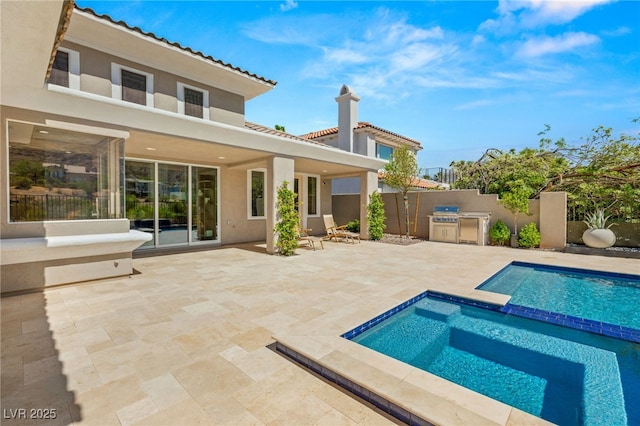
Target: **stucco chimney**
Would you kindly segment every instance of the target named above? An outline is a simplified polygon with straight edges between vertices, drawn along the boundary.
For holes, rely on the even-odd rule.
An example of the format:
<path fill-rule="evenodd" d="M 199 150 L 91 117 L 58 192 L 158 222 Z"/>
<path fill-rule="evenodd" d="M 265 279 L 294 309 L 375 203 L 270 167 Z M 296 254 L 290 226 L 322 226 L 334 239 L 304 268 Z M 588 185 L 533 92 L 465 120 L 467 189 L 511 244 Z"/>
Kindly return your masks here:
<path fill-rule="evenodd" d="M 336 99 L 339 105 L 338 130 L 338 148 L 353 153 L 354 135 L 353 129 L 357 127 L 358 119 L 357 104 L 360 99 L 356 93 L 346 84 L 342 86 L 339 96 Z"/>

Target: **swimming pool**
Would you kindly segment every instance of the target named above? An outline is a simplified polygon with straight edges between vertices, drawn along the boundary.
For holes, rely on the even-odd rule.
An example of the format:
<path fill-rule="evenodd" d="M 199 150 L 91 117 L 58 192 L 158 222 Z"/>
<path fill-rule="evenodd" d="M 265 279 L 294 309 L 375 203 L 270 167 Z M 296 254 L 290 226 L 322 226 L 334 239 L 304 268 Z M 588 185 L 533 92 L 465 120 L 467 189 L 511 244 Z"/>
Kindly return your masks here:
<path fill-rule="evenodd" d="M 360 344 L 505 403 L 561 425 L 640 424 L 640 406 L 631 403 L 640 400 L 640 344 L 629 342 L 500 313 L 497 306 L 490 310 L 434 299 L 425 292 L 408 305 L 404 304 L 379 318 L 384 319 L 375 326 L 369 323 L 342 335 Z"/>
<path fill-rule="evenodd" d="M 513 262 L 476 288 L 477 289 L 510 295 L 509 305 L 516 305 L 603 323 L 640 330 L 640 275 L 620 274 L 517 262 Z"/>

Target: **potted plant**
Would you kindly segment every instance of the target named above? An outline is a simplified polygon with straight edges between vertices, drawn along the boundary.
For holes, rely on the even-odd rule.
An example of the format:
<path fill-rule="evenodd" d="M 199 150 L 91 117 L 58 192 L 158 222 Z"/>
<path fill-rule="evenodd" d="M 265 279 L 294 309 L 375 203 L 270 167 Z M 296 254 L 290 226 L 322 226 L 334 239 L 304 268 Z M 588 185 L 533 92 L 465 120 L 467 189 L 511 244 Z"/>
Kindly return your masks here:
<path fill-rule="evenodd" d="M 606 223 L 610 216 L 605 216 L 605 209 L 596 209 L 595 213 L 586 214 L 586 218 L 583 222 L 587 225 L 588 229 L 583 233 L 582 238 L 584 242 L 588 247 L 597 248 L 607 248 L 613 246 L 616 241 L 616 237 L 614 233 L 610 228 L 613 224 L 606 226 Z"/>

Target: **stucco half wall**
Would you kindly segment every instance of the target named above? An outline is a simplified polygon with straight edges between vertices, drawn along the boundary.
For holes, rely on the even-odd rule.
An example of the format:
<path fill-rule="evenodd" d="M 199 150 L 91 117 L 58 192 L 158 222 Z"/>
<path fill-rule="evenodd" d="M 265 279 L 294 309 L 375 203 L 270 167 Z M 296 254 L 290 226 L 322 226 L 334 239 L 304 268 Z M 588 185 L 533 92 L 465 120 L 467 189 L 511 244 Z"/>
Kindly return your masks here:
<path fill-rule="evenodd" d="M 62 284 L 127 275 L 133 274 L 132 251 L 152 238 L 149 234 L 129 229 L 129 220 L 122 220 L 94 221 L 74 224 L 75 235 L 65 235 L 65 228 L 69 223 L 45 223 L 43 227 L 45 235 L 40 237 L 3 239 L 1 249 L 1 277 L 0 292 L 4 293 L 28 290 L 34 290 Z"/>
<path fill-rule="evenodd" d="M 448 191 L 409 192 L 409 203 L 411 226 L 410 234 L 429 239 L 428 215 L 431 215 L 436 205 L 458 205 L 461 211 L 470 212 L 491 212 L 490 224 L 494 223 L 500 219 L 513 229 L 514 215 L 498 203 L 498 196 L 494 194 L 480 194 L 478 190 L 454 190 Z M 541 193 L 539 199 L 530 200 L 529 207 L 530 215 L 518 214 L 518 228 L 532 222 L 536 224 L 541 233 L 540 248 L 562 249 L 566 246 L 567 232 L 567 200 L 565 192 Z M 383 193 L 383 200 L 385 204 L 386 222 L 387 227 L 385 232 L 393 234 L 402 234 L 406 232 L 404 221 L 404 208 L 401 196 L 394 193 Z M 336 223 L 343 224 L 360 217 L 360 195 L 355 194 L 347 195 L 334 195 L 332 203 L 334 216 Z"/>

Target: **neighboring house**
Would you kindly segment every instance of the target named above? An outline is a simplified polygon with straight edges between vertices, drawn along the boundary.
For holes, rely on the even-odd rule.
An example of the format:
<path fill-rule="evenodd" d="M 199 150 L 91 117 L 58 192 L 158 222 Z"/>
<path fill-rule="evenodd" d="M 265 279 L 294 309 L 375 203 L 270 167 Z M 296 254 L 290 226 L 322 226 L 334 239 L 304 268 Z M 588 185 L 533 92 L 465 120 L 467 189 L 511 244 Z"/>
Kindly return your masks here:
<path fill-rule="evenodd" d="M 415 154 L 422 149 L 420 142 L 365 122 L 358 121 L 358 103 L 360 99 L 356 92 L 347 85 L 343 85 L 336 100 L 338 104 L 338 126 L 301 135 L 303 139 L 319 142 L 346 151 L 384 160 L 390 159 L 394 149 L 400 145 L 407 145 Z M 334 194 L 348 194 L 359 193 L 360 184 L 359 179 L 355 178 L 334 179 L 332 190 Z M 429 183 L 420 181 L 419 186 L 425 188 L 432 187 Z M 389 188 L 380 183 L 379 189 L 384 192 L 389 192 Z"/>
<path fill-rule="evenodd" d="M 0 2 L 2 159 L 0 210 L 1 292 L 7 292 L 132 273 L 132 251 L 136 249 L 147 253 L 265 240 L 268 253 L 275 253 L 276 191 L 285 180 L 296 189 L 301 200 L 300 219 L 304 227 L 323 232 L 322 214 L 332 212 L 331 189 L 334 178 L 355 177 L 360 181 L 361 219 L 365 223 L 368 195 L 378 187 L 378 171 L 385 163 L 373 155 L 361 155 L 284 133 L 245 121 L 245 102 L 274 88 L 275 82 L 110 18 L 75 6 L 72 1 L 55 0 L 44 2 Z"/>

